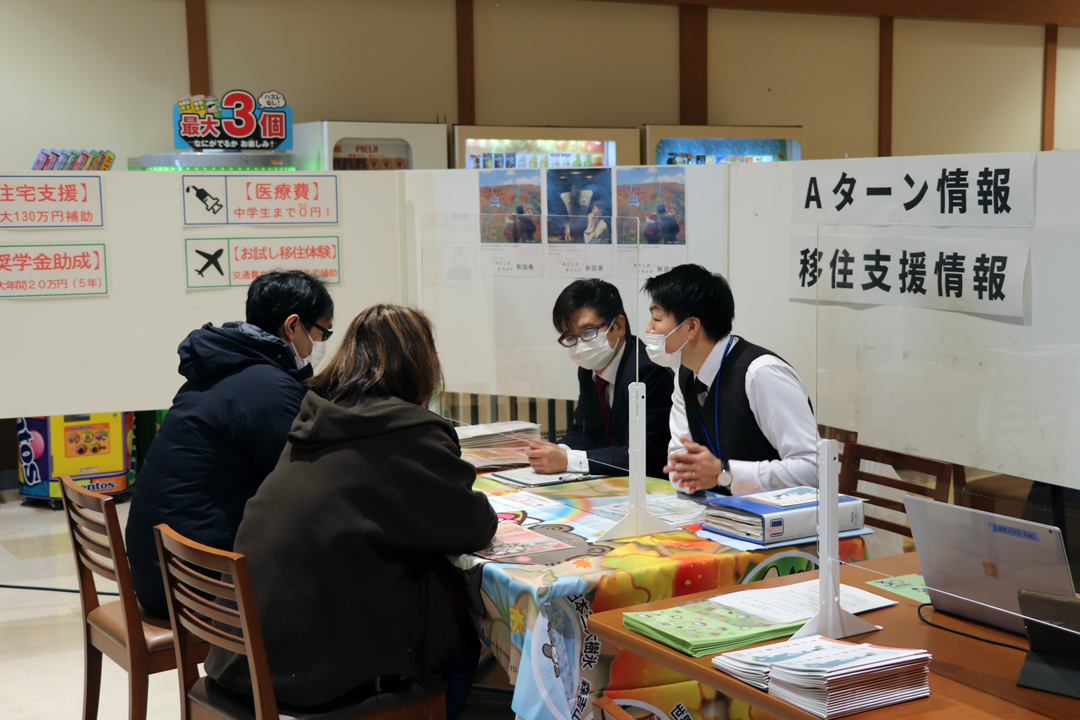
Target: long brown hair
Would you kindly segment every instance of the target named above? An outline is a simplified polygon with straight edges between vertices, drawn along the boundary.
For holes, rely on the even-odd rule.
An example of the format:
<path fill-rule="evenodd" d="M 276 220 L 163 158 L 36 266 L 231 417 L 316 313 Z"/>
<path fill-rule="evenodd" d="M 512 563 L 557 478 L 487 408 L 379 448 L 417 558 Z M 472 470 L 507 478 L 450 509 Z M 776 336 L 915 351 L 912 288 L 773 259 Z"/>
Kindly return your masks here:
<path fill-rule="evenodd" d="M 322 370 L 308 382 L 308 387 L 321 396 L 339 405 L 354 406 L 365 396 L 396 397 L 417 405 L 427 405 L 441 377 L 431 321 L 423 312 L 398 305 L 380 304 L 365 309 L 351 323 L 337 352 Z"/>

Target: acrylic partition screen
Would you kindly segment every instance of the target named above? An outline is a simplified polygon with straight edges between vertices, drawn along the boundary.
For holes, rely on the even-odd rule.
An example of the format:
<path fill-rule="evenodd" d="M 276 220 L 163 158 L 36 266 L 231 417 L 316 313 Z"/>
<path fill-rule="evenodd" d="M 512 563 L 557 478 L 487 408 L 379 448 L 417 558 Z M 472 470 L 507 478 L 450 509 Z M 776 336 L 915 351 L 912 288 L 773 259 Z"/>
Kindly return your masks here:
<path fill-rule="evenodd" d="M 407 226 L 410 239 L 410 287 L 419 288 L 411 299 L 433 317 L 448 391 L 515 397 L 578 400 L 578 367 L 562 345 L 552 315 L 557 297 L 573 281 L 594 277 L 616 286 L 628 319 L 628 333 L 640 338 L 648 322 L 648 300 L 640 290 L 646 278 L 687 262 L 698 262 L 720 272 L 725 272 L 724 168 L 584 168 L 460 170 L 452 173 L 410 173 L 406 174 Z"/>

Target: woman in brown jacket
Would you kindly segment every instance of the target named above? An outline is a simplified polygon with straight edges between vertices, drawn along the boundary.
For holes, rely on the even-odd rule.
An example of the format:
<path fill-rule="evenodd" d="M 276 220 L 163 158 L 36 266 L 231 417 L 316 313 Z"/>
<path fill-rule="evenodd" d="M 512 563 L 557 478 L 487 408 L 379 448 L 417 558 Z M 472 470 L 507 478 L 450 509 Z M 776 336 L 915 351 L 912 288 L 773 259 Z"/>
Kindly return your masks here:
<path fill-rule="evenodd" d="M 392 305 L 376 305 L 362 312 L 349 326 L 341 347 L 325 369 L 312 379 L 278 464 L 246 507 L 234 549 L 247 555 L 275 691 L 279 702 L 301 708 L 325 705 L 389 675 L 410 677 L 427 686 L 450 677 L 462 640 L 478 649 L 475 632 L 463 612 L 450 603 L 458 573 L 445 557 L 484 549 L 494 535 L 497 519 L 485 496 L 472 490 L 475 468 L 461 459 L 456 433 L 446 420 L 426 409 L 439 380 L 439 368 L 430 321 L 419 311 Z M 224 686 L 251 693 L 245 659 L 216 649 L 205 664 L 208 674 Z M 461 709 L 472 677 L 463 683 L 451 681 L 448 693 L 448 717 Z"/>

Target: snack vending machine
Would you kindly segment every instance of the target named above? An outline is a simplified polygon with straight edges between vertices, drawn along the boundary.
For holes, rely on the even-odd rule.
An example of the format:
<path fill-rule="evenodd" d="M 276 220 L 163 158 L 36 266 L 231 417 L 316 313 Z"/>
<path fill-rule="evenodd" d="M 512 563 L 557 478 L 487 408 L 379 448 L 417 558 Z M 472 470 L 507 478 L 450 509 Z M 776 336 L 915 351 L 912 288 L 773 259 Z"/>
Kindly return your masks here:
<path fill-rule="evenodd" d="M 321 121 L 294 124 L 294 153 L 297 157 L 297 169 L 303 171 L 447 169 L 447 126 L 443 123 L 396 123 Z"/>
<path fill-rule="evenodd" d="M 801 160 L 803 129 L 797 126 L 667 126 L 645 125 L 642 130 L 643 163 L 650 165 L 674 165 L 751 163 Z"/>
<path fill-rule="evenodd" d="M 60 477 L 66 474 L 87 490 L 112 495 L 125 493 L 135 481 L 135 436 L 133 411 L 40 417 L 17 418 L 18 466 L 21 497 L 49 501 L 55 510 L 61 507 Z"/>
<path fill-rule="evenodd" d="M 467 169 L 566 168 L 605 167 L 640 164 L 640 130 L 636 128 L 581 128 L 547 127 L 469 126 L 455 125 L 454 130 L 454 167 Z"/>

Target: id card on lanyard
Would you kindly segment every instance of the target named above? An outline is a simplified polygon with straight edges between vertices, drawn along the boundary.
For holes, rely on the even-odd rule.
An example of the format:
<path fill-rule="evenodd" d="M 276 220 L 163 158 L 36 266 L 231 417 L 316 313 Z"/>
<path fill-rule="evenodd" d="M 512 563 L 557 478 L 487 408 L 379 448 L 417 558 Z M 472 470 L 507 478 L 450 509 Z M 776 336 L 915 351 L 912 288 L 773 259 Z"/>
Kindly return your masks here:
<path fill-rule="evenodd" d="M 719 406 L 719 397 L 720 393 L 719 388 L 715 388 L 714 401 L 714 426 L 716 433 L 716 437 L 715 444 L 705 425 L 702 413 L 698 415 L 700 425 L 707 444 L 713 455 L 719 460 L 723 460 L 720 449 Z M 720 374 L 723 368 L 723 364 L 727 357 L 733 343 L 734 336 L 731 336 L 728 342 L 722 357 L 720 367 L 714 380 L 714 385 L 718 383 Z"/>

